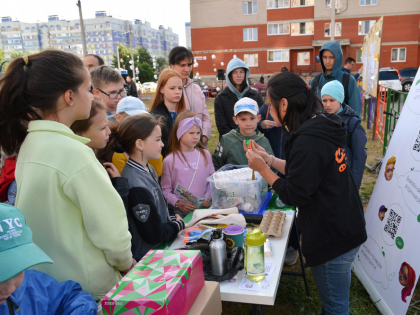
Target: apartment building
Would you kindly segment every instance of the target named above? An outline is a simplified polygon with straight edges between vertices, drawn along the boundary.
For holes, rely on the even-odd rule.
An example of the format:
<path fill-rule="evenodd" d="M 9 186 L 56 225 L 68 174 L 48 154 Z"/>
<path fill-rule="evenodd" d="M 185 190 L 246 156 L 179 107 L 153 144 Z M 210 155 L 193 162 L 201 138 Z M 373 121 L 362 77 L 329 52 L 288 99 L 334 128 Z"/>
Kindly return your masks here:
<path fill-rule="evenodd" d="M 96 54 L 100 56 L 104 59 L 106 64 L 111 65 L 112 57 L 116 52 L 118 43 L 128 46 L 130 45 L 129 32 L 131 28 L 132 34 L 133 47 L 140 46 L 147 48 L 151 55 L 156 57 L 163 57 L 168 55 L 170 50 L 179 44 L 179 36 L 173 32 L 170 27 L 166 28 L 160 25 L 158 29 L 152 28 L 149 22 L 145 21 L 137 20 L 133 22 L 112 17 L 101 11 L 97 11 L 94 18 L 84 20 L 85 34 L 88 53 Z M 12 20 L 9 16 L 1 18 L 0 29 L 0 45 L 6 54 L 6 58 L 10 58 L 10 52 L 14 50 L 24 51 L 28 51 L 32 53 L 38 52 L 43 49 L 53 48 L 71 52 L 82 57 L 83 51 L 80 23 L 79 19 L 73 20 L 60 20 L 58 16 L 49 16 L 47 22 L 27 23 Z"/>
<path fill-rule="evenodd" d="M 201 77 L 213 78 L 217 69 L 226 68 L 227 63 L 235 56 L 244 60 L 256 77 L 263 73 L 268 75 L 280 71 L 283 65 L 290 70 L 303 75 L 310 75 L 321 70 L 318 54 L 322 44 L 330 39 L 331 0 L 261 0 L 251 1 L 229 0 L 190 0 L 191 20 L 191 34 L 192 50 L 199 66 L 194 70 L 199 72 Z M 335 39 L 341 43 L 344 57 L 353 57 L 357 63 L 353 70 L 357 70 L 361 65 L 361 49 L 364 37 L 378 18 L 384 16 L 380 67 L 392 66 L 398 69 L 409 67 L 418 67 L 420 63 L 419 41 L 420 37 L 420 0 L 395 1 L 391 0 L 336 0 Z M 210 56 L 215 55 L 215 60 Z"/>

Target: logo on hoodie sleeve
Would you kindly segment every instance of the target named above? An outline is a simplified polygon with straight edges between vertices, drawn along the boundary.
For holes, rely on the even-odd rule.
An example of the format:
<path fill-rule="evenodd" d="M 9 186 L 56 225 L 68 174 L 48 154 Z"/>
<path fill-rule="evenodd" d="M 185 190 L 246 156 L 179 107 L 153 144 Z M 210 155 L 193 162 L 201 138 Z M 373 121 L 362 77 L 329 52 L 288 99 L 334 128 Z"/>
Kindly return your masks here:
<path fill-rule="evenodd" d="M 335 153 L 335 159 L 336 161 L 339 165 L 339 172 L 344 172 L 342 171 L 346 170 L 347 164 L 347 157 L 345 151 L 345 149 L 339 147 Z"/>

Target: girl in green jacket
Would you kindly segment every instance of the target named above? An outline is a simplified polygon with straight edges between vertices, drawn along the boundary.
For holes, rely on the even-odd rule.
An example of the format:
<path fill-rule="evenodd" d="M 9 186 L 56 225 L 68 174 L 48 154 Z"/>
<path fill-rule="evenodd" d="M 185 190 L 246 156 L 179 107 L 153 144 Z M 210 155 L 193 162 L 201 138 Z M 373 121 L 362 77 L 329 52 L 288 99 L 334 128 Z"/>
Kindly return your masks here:
<path fill-rule="evenodd" d="M 24 213 L 33 232 L 33 241 L 54 261 L 54 265 L 46 264 L 37 266 L 33 268 L 46 273 L 59 281 L 72 280 L 80 283 L 84 291 L 91 293 L 98 301 L 121 279 L 121 273 L 125 273 L 133 266 L 127 220 L 123 203 L 111 183 L 106 171 L 96 158 L 92 150 L 86 144 L 91 140 L 74 134 L 70 127 L 75 121 L 87 119 L 90 113 L 92 100 L 90 75 L 80 58 L 72 54 L 56 50 L 47 50 L 37 54 L 17 58 L 11 62 L 4 77 L 0 82 L 0 144 L 5 152 L 9 154 L 20 151 L 15 174 L 18 187 L 16 206 Z"/>

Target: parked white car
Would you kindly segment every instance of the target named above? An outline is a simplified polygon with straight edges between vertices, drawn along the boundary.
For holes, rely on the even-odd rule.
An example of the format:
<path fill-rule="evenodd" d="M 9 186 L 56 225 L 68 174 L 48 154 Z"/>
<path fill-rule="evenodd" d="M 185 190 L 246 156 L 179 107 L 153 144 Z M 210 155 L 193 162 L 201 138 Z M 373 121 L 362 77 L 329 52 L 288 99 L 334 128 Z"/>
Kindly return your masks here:
<path fill-rule="evenodd" d="M 392 67 L 387 67 L 383 68 L 380 68 L 379 73 L 379 85 L 380 85 L 393 89 L 393 90 L 402 91 L 401 77 L 397 69 L 396 69 Z"/>
<path fill-rule="evenodd" d="M 156 90 L 157 84 L 154 82 L 146 82 L 142 84 L 142 93 L 143 91 L 146 92 L 155 92 Z"/>

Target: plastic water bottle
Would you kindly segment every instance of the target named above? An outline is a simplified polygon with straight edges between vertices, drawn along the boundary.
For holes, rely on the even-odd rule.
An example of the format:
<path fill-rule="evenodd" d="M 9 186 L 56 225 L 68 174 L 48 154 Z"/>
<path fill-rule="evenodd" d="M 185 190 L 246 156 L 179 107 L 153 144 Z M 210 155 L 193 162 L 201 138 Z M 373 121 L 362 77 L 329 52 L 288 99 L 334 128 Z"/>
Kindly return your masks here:
<path fill-rule="evenodd" d="M 266 235 L 258 228 L 256 228 L 251 231 L 247 232 L 246 236 L 244 250 L 245 248 L 245 269 L 247 273 L 247 278 L 251 281 L 255 282 L 259 282 L 265 279 L 265 267 L 264 248 L 264 244 L 266 240 Z"/>
<path fill-rule="evenodd" d="M 215 276 L 222 276 L 226 274 L 228 270 L 227 267 L 227 255 L 226 244 L 223 239 L 223 235 L 222 230 L 218 229 L 213 232 L 212 239 L 209 246 L 210 251 L 211 267 L 212 274 Z"/>

